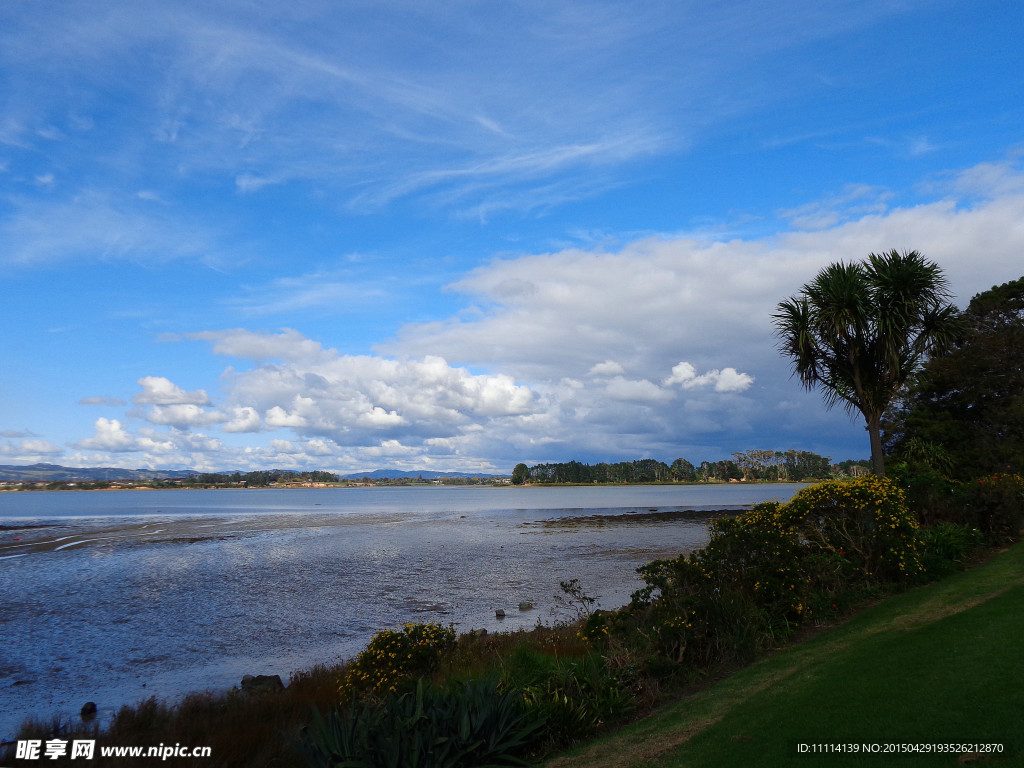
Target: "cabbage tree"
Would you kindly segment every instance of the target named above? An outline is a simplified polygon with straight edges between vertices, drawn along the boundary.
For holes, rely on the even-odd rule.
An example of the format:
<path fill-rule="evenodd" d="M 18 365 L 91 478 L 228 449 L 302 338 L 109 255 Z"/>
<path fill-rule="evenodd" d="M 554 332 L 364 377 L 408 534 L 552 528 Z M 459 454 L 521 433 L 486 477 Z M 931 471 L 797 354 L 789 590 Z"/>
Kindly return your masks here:
<path fill-rule="evenodd" d="M 859 412 L 864 417 L 870 440 L 872 472 L 880 476 L 885 474 L 881 435 L 881 418 L 895 396 L 928 355 L 948 349 L 960 333 L 958 310 L 949 303 L 948 284 L 939 267 L 915 251 L 900 253 L 894 250 L 886 254 L 870 254 L 865 261 L 854 263 L 835 263 L 821 270 L 797 295 L 778 304 L 773 318 L 781 352 L 792 359 L 795 374 L 806 389 L 821 388 L 827 407 L 841 403 L 852 416 Z"/>

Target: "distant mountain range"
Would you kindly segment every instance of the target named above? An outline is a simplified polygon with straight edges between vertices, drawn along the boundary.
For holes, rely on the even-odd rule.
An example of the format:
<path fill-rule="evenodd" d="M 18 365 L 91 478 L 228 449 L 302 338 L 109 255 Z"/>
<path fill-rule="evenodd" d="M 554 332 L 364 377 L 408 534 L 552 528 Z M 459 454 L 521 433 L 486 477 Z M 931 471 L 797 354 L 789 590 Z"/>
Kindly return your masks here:
<path fill-rule="evenodd" d="M 73 468 L 50 464 L 38 463 L 31 465 L 0 465 L 0 481 L 43 482 L 74 482 L 97 481 L 134 480 L 184 478 L 200 473 L 190 470 L 172 470 L 130 469 L 106 467 Z"/>
<path fill-rule="evenodd" d="M 106 467 L 73 468 L 50 464 L 37 463 L 32 465 L 0 465 L 0 481 L 17 482 L 74 482 L 163 479 L 184 478 L 200 474 L 193 470 L 170 470 L 130 469 Z M 358 480 L 364 478 L 378 480 L 384 478 L 416 478 L 431 479 L 469 477 L 490 478 L 508 476 L 457 472 L 419 471 L 407 471 L 379 469 L 372 471 L 342 475 L 342 479 Z"/>

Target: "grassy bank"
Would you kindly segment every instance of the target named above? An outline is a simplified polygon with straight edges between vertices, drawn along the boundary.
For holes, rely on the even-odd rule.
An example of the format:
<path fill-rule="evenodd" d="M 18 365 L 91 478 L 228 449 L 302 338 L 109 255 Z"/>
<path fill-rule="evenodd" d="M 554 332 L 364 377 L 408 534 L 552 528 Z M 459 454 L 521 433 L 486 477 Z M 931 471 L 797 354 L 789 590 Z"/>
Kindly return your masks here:
<path fill-rule="evenodd" d="M 836 754 L 799 756 L 796 744 L 929 744 L 955 742 L 1003 743 L 1003 753 L 976 756 L 978 765 L 1015 766 L 1024 763 L 1024 729 L 1020 726 L 1024 705 L 1024 658 L 1018 640 L 1024 633 L 1024 545 L 1017 545 L 971 570 L 891 598 L 860 613 L 849 622 L 775 654 L 612 735 L 588 743 L 549 762 L 549 768 L 639 768 L 822 765 L 838 768 L 872 763 L 905 766 L 955 766 L 960 754 L 914 754 L 892 755 Z"/>

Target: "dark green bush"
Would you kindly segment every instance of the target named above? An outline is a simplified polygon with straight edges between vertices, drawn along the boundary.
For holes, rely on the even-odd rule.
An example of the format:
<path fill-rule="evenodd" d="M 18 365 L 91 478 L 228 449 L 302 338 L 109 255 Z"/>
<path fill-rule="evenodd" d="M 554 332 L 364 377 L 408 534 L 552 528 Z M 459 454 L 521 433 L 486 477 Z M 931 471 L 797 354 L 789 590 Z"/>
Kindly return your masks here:
<path fill-rule="evenodd" d="M 504 662 L 504 672 L 501 683 L 501 689 L 520 691 L 527 708 L 545 722 L 544 739 L 550 745 L 565 745 L 589 735 L 604 723 L 619 719 L 631 710 L 633 705 L 627 683 L 609 671 L 603 657 L 595 653 L 579 658 L 559 657 L 543 653 L 524 644 L 516 648 Z"/>
<path fill-rule="evenodd" d="M 984 536 L 987 543 L 994 545 L 1015 539 L 1021 534 L 1021 529 L 1024 522 L 1024 476 L 1013 474 L 997 474 L 963 484 L 960 499 L 964 512 L 964 523 L 980 530 Z"/>
<path fill-rule="evenodd" d="M 313 724 L 303 730 L 301 748 L 311 768 L 472 768 L 476 766 L 527 766 L 522 758 L 537 738 L 544 721 L 525 705 L 521 695 L 513 691 L 501 691 L 496 680 L 481 680 L 442 687 L 433 686 L 420 679 L 414 691 L 386 696 L 383 700 L 358 703 L 344 710 L 334 710 L 325 718 L 316 712 Z"/>
<path fill-rule="evenodd" d="M 904 490 L 908 507 L 916 513 L 920 523 L 926 526 L 945 521 L 963 523 L 962 505 L 958 495 L 960 484 L 950 480 L 931 467 L 911 467 L 904 463 L 896 462 L 890 471 L 891 475 Z"/>
<path fill-rule="evenodd" d="M 712 524 L 710 541 L 705 548 L 673 560 L 655 561 L 638 569 L 647 586 L 633 595 L 632 610 L 639 621 L 638 633 L 648 639 L 654 652 L 693 669 L 729 660 L 745 661 L 787 636 L 805 610 L 807 579 L 800 567 L 801 547 L 795 532 L 778 524 L 779 505 L 769 502 L 735 518 L 719 520 Z"/>
<path fill-rule="evenodd" d="M 931 578 L 940 578 L 958 570 L 962 570 L 965 562 L 983 543 L 983 534 L 976 528 L 950 522 L 940 522 L 935 525 L 921 529 L 920 533 L 921 549 L 921 558 L 927 575 Z"/>

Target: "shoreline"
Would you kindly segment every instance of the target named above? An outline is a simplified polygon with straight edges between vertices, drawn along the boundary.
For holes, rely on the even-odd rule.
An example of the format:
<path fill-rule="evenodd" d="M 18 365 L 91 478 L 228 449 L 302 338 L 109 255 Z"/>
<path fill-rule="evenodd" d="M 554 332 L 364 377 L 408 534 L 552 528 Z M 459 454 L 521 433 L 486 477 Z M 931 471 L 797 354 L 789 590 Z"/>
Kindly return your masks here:
<path fill-rule="evenodd" d="M 133 702 L 152 693 L 173 698 L 203 686 L 232 687 L 245 674 L 287 674 L 323 659 L 352 656 L 377 629 L 411 621 L 455 622 L 460 628 L 517 629 L 552 619 L 559 582 L 577 578 L 606 608 L 625 604 L 640 585 L 635 568 L 703 545 L 709 518 L 779 494 L 775 486 L 703 489 L 633 486 L 614 489 L 535 489 L 522 494 L 496 494 L 464 488 L 427 492 L 410 488 L 334 494 L 318 489 L 307 494 L 81 495 L 20 496 L 24 503 L 3 505 L 21 519 L 1 519 L 0 556 L 22 555 L 0 561 L 1 623 L 8 643 L 0 679 L 0 708 L 13 719 L 57 708 L 72 712 L 104 689 L 118 694 L 107 702 Z M 535 604 L 532 613 L 515 610 L 521 601 Z"/>
<path fill-rule="evenodd" d="M 821 479 L 807 479 L 798 481 L 786 480 L 677 481 L 565 483 L 524 483 L 515 485 L 508 481 L 468 482 L 462 483 L 447 478 L 445 482 L 391 480 L 385 479 L 371 483 L 351 482 L 255 486 L 237 485 L 171 485 L 167 486 L 139 485 L 126 486 L 116 485 L 89 488 L 71 487 L 48 488 L 42 487 L 0 486 L 0 493 L 9 493 L 125 491 L 243 490 L 247 491 L 376 488 L 411 487 L 420 488 L 438 487 L 443 488 L 462 487 L 485 488 L 538 488 L 606 488 L 629 487 L 696 487 L 729 486 L 806 485 L 817 483 Z M 44 484 L 62 483 L 65 481 L 52 481 Z"/>

